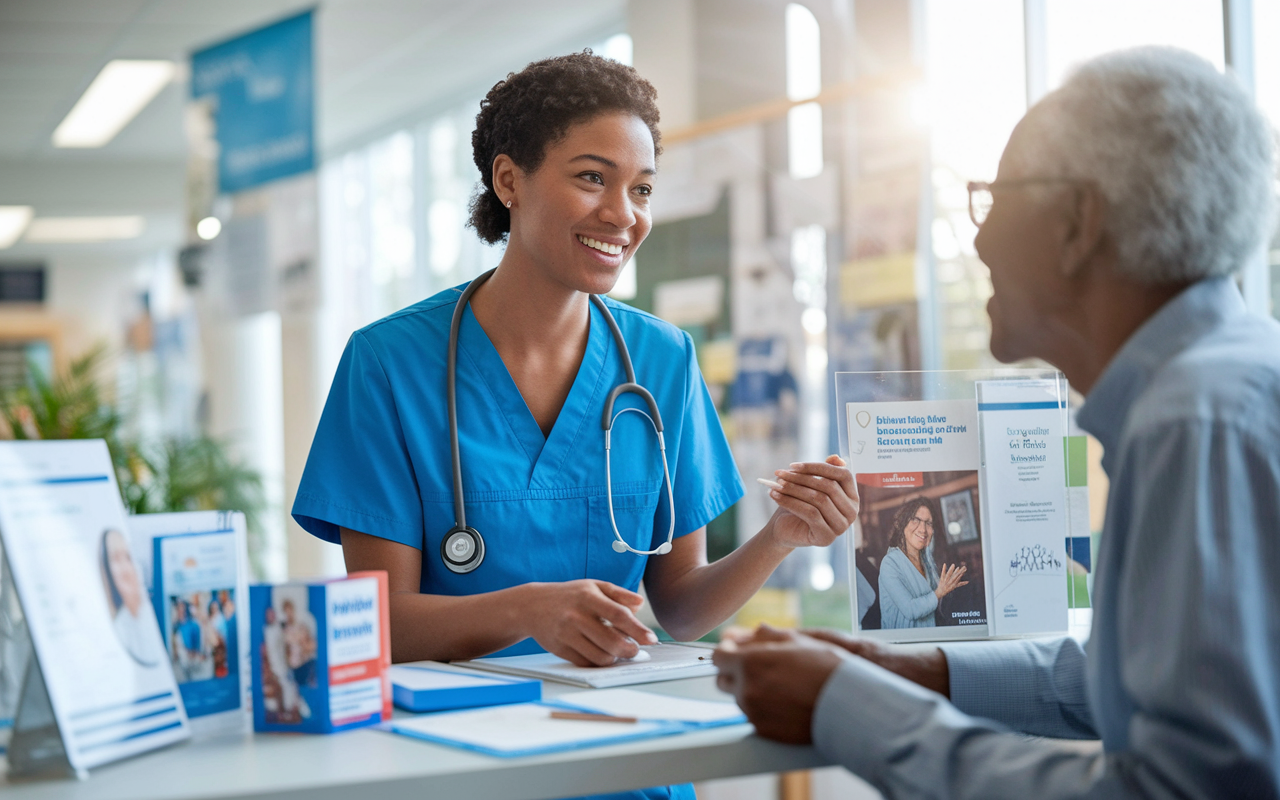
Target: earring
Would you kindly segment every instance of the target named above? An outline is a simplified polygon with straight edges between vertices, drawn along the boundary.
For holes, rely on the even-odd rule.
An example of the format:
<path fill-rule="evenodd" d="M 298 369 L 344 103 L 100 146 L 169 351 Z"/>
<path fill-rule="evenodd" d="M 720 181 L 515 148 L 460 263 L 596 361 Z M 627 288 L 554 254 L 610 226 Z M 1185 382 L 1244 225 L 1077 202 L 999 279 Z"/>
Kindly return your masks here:
<path fill-rule="evenodd" d="M 509 200 L 505 203 L 506 208 L 510 209 L 512 206 L 512 202 L 513 201 Z"/>

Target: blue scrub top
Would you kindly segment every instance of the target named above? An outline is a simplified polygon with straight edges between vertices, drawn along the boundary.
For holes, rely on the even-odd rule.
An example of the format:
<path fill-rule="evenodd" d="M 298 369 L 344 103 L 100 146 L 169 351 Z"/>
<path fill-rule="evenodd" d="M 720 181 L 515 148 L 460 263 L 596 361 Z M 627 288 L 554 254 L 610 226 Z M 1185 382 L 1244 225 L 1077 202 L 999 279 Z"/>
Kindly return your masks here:
<path fill-rule="evenodd" d="M 637 590 L 648 558 L 628 552 L 616 553 L 606 497 L 604 440 L 601 419 L 606 396 L 625 377 L 614 340 L 600 312 L 591 306 L 589 340 L 573 386 L 549 436 L 545 438 L 497 352 L 468 306 L 461 325 L 457 363 L 457 405 L 467 524 L 481 532 L 487 546 L 484 562 L 470 574 L 452 574 L 440 559 L 441 540 L 454 524 L 451 461 L 446 399 L 446 363 L 451 316 L 462 287 L 454 287 L 354 332 L 341 359 L 314 439 L 292 512 L 301 527 L 327 541 L 340 543 L 340 526 L 423 549 L 422 593 L 460 596 L 498 590 L 525 583 L 594 578 Z M 698 530 L 738 500 L 745 493 L 687 333 L 650 315 L 606 298 L 630 351 L 638 382 L 652 393 L 661 412 L 674 497 L 676 537 Z M 669 518 L 657 440 L 647 420 L 628 412 L 616 420 L 612 436 L 613 505 L 619 531 L 632 547 L 648 551 L 666 540 Z M 530 638 L 494 655 L 513 655 L 543 652 Z M 625 394 L 614 407 L 645 407 L 637 396 Z"/>

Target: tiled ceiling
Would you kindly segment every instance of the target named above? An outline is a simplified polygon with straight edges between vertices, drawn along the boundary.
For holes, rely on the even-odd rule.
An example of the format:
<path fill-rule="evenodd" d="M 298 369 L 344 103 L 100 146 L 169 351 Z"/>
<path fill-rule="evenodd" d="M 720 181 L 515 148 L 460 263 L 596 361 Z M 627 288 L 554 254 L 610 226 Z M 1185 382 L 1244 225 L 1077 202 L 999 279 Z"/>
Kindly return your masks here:
<path fill-rule="evenodd" d="M 51 145 L 52 132 L 104 64 L 114 58 L 166 58 L 184 62 L 192 51 L 315 5 L 289 0 L 0 0 L 0 204 L 35 202 L 22 195 L 36 193 L 45 198 L 37 213 L 90 213 L 95 205 L 123 212 L 109 196 L 96 203 L 74 183 L 75 165 L 102 167 L 163 163 L 178 171 L 186 155 L 181 116 L 187 88 L 184 80 L 169 86 L 107 146 L 94 150 L 58 150 Z M 427 109 L 466 97 L 532 59 L 586 45 L 625 28 L 626 0 L 330 0 L 317 6 L 317 131 L 321 153 L 335 153 L 422 114 Z M 58 186 L 24 186 L 30 176 L 39 176 L 43 164 L 67 184 L 67 202 L 57 201 Z"/>

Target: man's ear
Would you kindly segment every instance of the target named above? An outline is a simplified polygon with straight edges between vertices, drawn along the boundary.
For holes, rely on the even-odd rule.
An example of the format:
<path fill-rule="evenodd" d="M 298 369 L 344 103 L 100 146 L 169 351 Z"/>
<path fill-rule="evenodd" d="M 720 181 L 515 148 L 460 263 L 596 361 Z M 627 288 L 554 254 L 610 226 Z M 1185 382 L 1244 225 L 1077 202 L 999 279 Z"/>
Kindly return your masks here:
<path fill-rule="evenodd" d="M 492 167 L 492 179 L 494 190 L 500 201 L 505 205 L 510 202 L 514 202 L 521 171 L 507 154 L 499 154 L 494 160 Z"/>
<path fill-rule="evenodd" d="M 1075 185 L 1064 204 L 1065 227 L 1060 267 L 1062 275 L 1067 278 L 1074 278 L 1083 271 L 1102 244 L 1106 201 L 1097 185 L 1091 181 Z"/>

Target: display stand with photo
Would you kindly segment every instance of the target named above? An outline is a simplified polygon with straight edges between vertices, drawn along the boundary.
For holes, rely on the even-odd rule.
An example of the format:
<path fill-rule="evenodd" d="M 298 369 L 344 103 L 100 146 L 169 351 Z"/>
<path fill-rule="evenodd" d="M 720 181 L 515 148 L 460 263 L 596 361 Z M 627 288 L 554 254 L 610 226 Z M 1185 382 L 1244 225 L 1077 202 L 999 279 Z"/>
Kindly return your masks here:
<path fill-rule="evenodd" d="M 195 736 L 248 731 L 251 721 L 247 560 L 245 515 L 222 510 L 135 515 L 128 520 L 135 554 L 144 575 L 178 686 Z"/>
<path fill-rule="evenodd" d="M 1064 443 L 1067 428 L 1066 381 L 1055 371 L 1006 369 L 1002 370 L 943 372 L 836 373 L 840 451 L 854 474 L 860 498 L 860 514 L 848 541 L 851 604 L 856 630 L 872 638 L 901 642 L 970 639 L 1065 631 L 1067 627 L 1064 545 L 1068 536 Z"/>
<path fill-rule="evenodd" d="M 0 442 L 0 533 L 33 645 L 9 745 L 9 776 L 51 773 L 84 777 L 91 768 L 189 737 L 189 724 L 144 583 L 127 536 L 127 520 L 104 441 Z"/>

